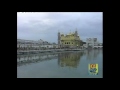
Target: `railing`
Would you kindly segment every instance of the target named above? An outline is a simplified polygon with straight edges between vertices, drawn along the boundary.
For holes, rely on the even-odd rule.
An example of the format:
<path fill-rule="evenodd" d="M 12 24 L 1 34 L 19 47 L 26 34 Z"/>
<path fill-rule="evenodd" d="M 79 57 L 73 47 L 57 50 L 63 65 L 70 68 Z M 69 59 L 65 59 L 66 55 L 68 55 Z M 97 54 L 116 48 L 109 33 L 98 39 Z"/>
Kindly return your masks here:
<path fill-rule="evenodd" d="M 47 48 L 45 49 L 33 49 L 35 50 L 29 49 L 19 49 L 16 51 L 34 51 L 47 50 L 60 50 L 71 49 L 69 50 L 76 49 L 82 49 L 80 48 L 54 48 L 56 49 L 51 48 Z"/>

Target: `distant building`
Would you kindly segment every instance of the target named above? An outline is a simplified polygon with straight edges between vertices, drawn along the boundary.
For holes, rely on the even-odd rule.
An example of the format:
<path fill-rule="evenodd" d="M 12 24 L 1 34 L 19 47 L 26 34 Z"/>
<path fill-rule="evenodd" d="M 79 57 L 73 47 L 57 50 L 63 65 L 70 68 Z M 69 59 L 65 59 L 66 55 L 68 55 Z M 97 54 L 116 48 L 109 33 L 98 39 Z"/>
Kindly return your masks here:
<path fill-rule="evenodd" d="M 41 49 L 45 48 L 43 49 L 48 48 L 58 48 L 58 45 L 55 43 L 50 43 L 46 41 L 41 40 L 41 39 L 37 41 L 31 40 L 17 39 L 17 50 L 36 50 Z"/>
<path fill-rule="evenodd" d="M 58 43 L 59 47 L 80 47 L 80 37 L 77 32 L 76 30 L 74 33 L 70 33 L 65 35 L 64 34 L 60 34 L 60 32 L 58 32 Z"/>
<path fill-rule="evenodd" d="M 44 44 L 39 47 L 46 48 L 58 48 L 58 44 L 54 43 L 50 43 L 46 44 L 44 46 Z"/>
<path fill-rule="evenodd" d="M 87 48 L 102 48 L 103 47 L 101 42 L 100 44 L 97 40 L 97 38 L 87 38 L 86 41 L 86 45 L 83 45 Z"/>
<path fill-rule="evenodd" d="M 83 44 L 83 48 L 87 48 L 87 45 L 85 44 Z"/>

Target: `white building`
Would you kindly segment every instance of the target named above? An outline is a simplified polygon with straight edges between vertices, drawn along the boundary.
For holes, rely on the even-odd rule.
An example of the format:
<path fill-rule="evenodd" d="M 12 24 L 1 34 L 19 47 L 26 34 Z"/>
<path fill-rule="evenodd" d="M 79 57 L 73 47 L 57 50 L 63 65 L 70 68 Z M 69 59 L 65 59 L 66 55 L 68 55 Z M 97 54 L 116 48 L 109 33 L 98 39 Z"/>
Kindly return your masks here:
<path fill-rule="evenodd" d="M 58 48 L 58 45 L 54 43 L 50 43 L 46 41 L 41 40 L 41 39 L 37 41 L 31 40 L 17 39 L 17 48 L 22 49 L 35 49 L 48 48 Z"/>
<path fill-rule="evenodd" d="M 86 41 L 86 45 L 84 45 L 87 49 L 89 47 L 94 48 L 102 48 L 103 46 L 101 42 L 100 44 L 97 40 L 97 38 L 87 38 Z"/>
<path fill-rule="evenodd" d="M 85 44 L 83 44 L 83 48 L 87 48 L 87 45 Z"/>
<path fill-rule="evenodd" d="M 39 46 L 39 42 L 37 41 L 29 40 L 17 39 L 17 48 L 27 48 L 32 47 L 35 48 L 33 47 L 38 48 Z"/>
<path fill-rule="evenodd" d="M 56 45 L 50 44 L 46 45 L 42 45 L 39 47 L 48 48 L 58 48 L 58 47 L 57 43 Z"/>

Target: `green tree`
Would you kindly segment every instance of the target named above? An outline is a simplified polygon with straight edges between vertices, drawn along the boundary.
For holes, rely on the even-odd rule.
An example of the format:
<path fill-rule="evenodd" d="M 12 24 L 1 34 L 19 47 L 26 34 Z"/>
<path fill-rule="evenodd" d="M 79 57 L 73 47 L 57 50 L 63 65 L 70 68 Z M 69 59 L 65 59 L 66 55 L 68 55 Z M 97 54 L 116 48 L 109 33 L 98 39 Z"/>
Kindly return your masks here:
<path fill-rule="evenodd" d="M 81 39 L 80 41 L 80 46 L 84 46 L 82 45 L 87 43 L 85 41 L 84 43 Z"/>

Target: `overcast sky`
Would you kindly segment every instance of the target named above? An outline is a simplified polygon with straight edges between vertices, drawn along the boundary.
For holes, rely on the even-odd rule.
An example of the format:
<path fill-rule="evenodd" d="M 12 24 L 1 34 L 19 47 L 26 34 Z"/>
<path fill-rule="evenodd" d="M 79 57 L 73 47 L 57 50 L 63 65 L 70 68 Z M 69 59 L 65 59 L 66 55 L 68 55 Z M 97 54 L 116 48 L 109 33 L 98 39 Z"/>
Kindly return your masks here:
<path fill-rule="evenodd" d="M 102 12 L 18 12 L 17 15 L 17 38 L 19 39 L 36 40 L 42 39 L 43 40 L 50 42 L 56 42 L 57 44 L 57 37 L 58 31 L 65 34 L 69 33 L 70 31 L 73 32 L 77 29 L 79 35 L 81 40 L 85 41 L 87 37 L 88 38 L 92 38 L 94 37 L 98 38 L 98 41 L 101 42 L 102 42 L 103 34 L 103 19 Z"/>

